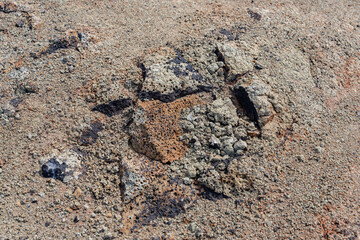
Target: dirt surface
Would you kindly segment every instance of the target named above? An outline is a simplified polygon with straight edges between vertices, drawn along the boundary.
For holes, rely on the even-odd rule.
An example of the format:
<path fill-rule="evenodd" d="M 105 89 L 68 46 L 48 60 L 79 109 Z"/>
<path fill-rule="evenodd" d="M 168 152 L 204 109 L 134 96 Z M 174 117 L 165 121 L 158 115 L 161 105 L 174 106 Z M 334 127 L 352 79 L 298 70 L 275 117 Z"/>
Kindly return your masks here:
<path fill-rule="evenodd" d="M 360 239 L 360 14 L 360 1 L 271 1 L 267 0 L 231 1 L 219 0 L 183 1 L 19 1 L 13 2 L 0 0 L 0 239 Z"/>

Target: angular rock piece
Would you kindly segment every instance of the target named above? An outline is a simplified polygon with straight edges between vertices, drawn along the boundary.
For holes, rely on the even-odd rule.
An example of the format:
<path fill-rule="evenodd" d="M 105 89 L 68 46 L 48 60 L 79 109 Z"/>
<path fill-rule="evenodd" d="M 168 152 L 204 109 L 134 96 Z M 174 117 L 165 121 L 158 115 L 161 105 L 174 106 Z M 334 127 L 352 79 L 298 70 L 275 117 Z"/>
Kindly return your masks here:
<path fill-rule="evenodd" d="M 225 196 L 230 197 L 238 194 L 249 186 L 248 176 L 239 172 L 239 167 L 243 164 L 237 160 L 243 155 L 247 148 L 246 138 L 241 137 L 247 136 L 248 122 L 239 117 L 236 107 L 229 97 L 219 98 L 203 106 L 197 106 L 191 109 L 184 111 L 180 120 L 180 125 L 183 126 L 193 125 L 192 129 L 184 128 L 185 133 L 182 137 L 183 141 L 189 148 L 184 157 L 178 161 L 171 164 L 181 170 L 189 176 L 191 175 L 201 186 L 205 187 L 207 193 L 212 192 L 217 196 Z M 187 174 L 189 168 L 192 174 Z"/>
<path fill-rule="evenodd" d="M 227 173 L 223 172 L 220 172 L 213 170 L 208 171 L 201 175 L 201 176 L 198 180 L 199 183 L 204 186 L 218 194 L 222 194 L 227 197 L 238 196 L 241 192 L 245 190 L 249 190 L 253 188 L 254 179 L 252 177 L 245 173 L 240 172 L 238 168 L 239 164 L 238 160 L 232 160 L 229 164 Z"/>
<path fill-rule="evenodd" d="M 63 181 L 65 176 L 65 173 L 67 166 L 65 163 L 60 164 L 55 158 L 51 158 L 50 160 L 43 164 L 41 168 L 43 177 L 48 178 L 53 178 L 58 180 Z"/>
<path fill-rule="evenodd" d="M 253 11 L 248 8 L 247 11 L 251 18 L 256 19 L 254 20 L 260 21 L 262 17 L 259 13 Z"/>
<path fill-rule="evenodd" d="M 139 195 L 141 195 L 146 188 L 156 179 L 158 175 L 164 175 L 164 170 L 160 162 L 153 161 L 145 156 L 138 154 L 132 154 L 129 156 L 127 155 L 122 158 L 121 171 L 121 189 L 123 201 L 127 203 L 129 202 Z"/>
<path fill-rule="evenodd" d="M 182 97 L 201 92 L 210 92 L 211 86 L 202 76 L 197 69 L 194 68 L 188 61 L 183 58 L 180 52 L 176 52 L 167 48 L 162 49 L 154 55 L 149 55 L 144 58 L 142 64 L 143 74 L 144 80 L 139 94 L 140 100 L 159 100 L 163 102 L 170 102 Z"/>
<path fill-rule="evenodd" d="M 228 124 L 232 125 L 236 125 L 238 120 L 238 115 L 237 117 L 236 109 L 232 102 L 230 98 L 217 98 L 209 107 L 209 113 L 208 117 L 212 119 L 214 122 L 218 122 L 222 124 L 223 125 L 228 125 Z"/>
<path fill-rule="evenodd" d="M 33 14 L 29 14 L 30 25 L 31 27 L 32 28 L 36 30 L 40 28 L 44 25 L 44 21 L 39 17 Z"/>
<path fill-rule="evenodd" d="M 265 84 L 259 80 L 254 80 L 251 84 L 247 86 L 243 86 L 239 84 L 234 86 L 233 92 L 239 103 L 242 107 L 246 114 L 255 124 L 260 129 L 266 125 L 266 123 L 270 121 L 273 117 L 275 113 L 272 104 L 269 100 L 269 95 L 271 95 L 270 87 Z"/>
<path fill-rule="evenodd" d="M 133 122 L 129 130 L 129 133 L 131 137 L 131 143 L 134 150 L 147 156 L 150 158 L 162 161 L 164 163 L 171 162 L 184 156 L 187 147 L 178 139 L 182 135 L 182 131 L 178 124 L 179 117 L 182 109 L 191 107 L 202 103 L 202 100 L 196 95 L 191 95 L 174 101 L 170 103 L 163 103 L 157 100 L 144 102 L 139 101 L 135 110 Z"/>
<path fill-rule="evenodd" d="M 231 43 L 219 44 L 217 47 L 217 52 L 219 59 L 225 63 L 225 68 L 226 72 L 225 76 L 227 81 L 231 82 L 237 80 L 238 76 L 239 77 L 254 69 L 254 59 L 258 56 L 258 51 L 257 46 L 252 46 L 242 41 L 240 45 L 236 45 L 235 43 Z"/>
<path fill-rule="evenodd" d="M 83 132 L 79 140 L 80 144 L 85 146 L 93 144 L 97 141 L 98 137 L 98 133 L 103 130 L 103 126 L 101 122 L 93 122 L 92 124 L 91 122 L 90 128 L 88 128 L 84 131 Z"/>
<path fill-rule="evenodd" d="M 81 164 L 82 156 L 74 150 L 70 149 L 60 154 L 52 154 L 39 160 L 41 167 L 41 173 L 43 177 L 48 178 L 53 178 L 65 182 L 75 179 L 77 179 L 82 175 L 83 171 Z"/>

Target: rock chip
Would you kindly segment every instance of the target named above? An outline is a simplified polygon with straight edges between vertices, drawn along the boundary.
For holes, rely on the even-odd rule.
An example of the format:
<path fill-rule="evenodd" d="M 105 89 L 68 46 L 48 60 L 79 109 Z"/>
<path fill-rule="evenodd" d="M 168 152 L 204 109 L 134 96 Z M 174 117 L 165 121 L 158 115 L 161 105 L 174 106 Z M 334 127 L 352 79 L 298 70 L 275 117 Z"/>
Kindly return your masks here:
<path fill-rule="evenodd" d="M 251 45 L 245 42 L 241 42 L 237 44 L 231 42 L 218 44 L 217 49 L 218 55 L 221 60 L 225 63 L 226 75 L 226 81 L 231 82 L 237 80 L 237 78 L 245 74 L 250 71 L 254 69 L 254 61 L 257 56 L 259 51 L 256 45 Z"/>
<path fill-rule="evenodd" d="M 39 17 L 33 14 L 29 14 L 30 20 L 30 24 L 31 28 L 35 29 L 36 30 L 41 28 L 44 24 L 43 20 Z"/>
<path fill-rule="evenodd" d="M 238 141 L 234 144 L 234 150 L 236 151 L 241 150 L 245 150 L 247 147 L 247 145 L 245 141 L 240 140 Z"/>
<path fill-rule="evenodd" d="M 159 100 L 163 102 L 170 102 L 175 100 L 175 99 L 196 93 L 203 92 L 208 92 L 212 86 L 207 81 L 193 65 L 184 58 L 180 52 L 176 52 L 169 48 L 163 48 L 155 53 L 146 56 L 143 60 L 140 66 L 143 68 L 143 77 L 144 77 L 140 93 L 139 94 L 141 100 Z"/>
<path fill-rule="evenodd" d="M 243 84 L 239 83 L 233 87 L 233 92 L 237 100 L 241 106 L 245 113 L 255 124 L 259 129 L 265 126 L 267 122 L 271 120 L 275 114 L 275 111 L 271 102 L 269 98 L 272 94 L 270 87 L 268 86 L 260 80 L 253 80 L 250 85 Z"/>
<path fill-rule="evenodd" d="M 58 154 L 55 153 L 48 156 L 40 159 L 39 162 L 41 166 L 41 173 L 43 177 L 48 178 L 53 178 L 61 181 L 66 182 L 70 181 L 74 179 L 78 179 L 83 173 L 83 168 L 81 162 L 83 158 L 81 154 L 76 151 L 72 149 L 70 149 Z"/>

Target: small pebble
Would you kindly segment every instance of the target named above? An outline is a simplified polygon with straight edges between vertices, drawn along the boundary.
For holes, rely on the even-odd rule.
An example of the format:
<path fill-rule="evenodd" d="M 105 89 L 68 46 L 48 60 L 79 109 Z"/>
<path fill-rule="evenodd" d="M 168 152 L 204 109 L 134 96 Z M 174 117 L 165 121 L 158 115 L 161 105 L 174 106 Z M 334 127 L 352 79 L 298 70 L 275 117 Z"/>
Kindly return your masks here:
<path fill-rule="evenodd" d="M 197 226 L 195 222 L 191 222 L 193 223 L 190 223 L 189 228 L 190 231 L 194 233 L 195 231 L 196 233 L 197 227 Z"/>
<path fill-rule="evenodd" d="M 234 144 L 234 150 L 236 151 L 241 150 L 245 150 L 247 147 L 247 145 L 245 141 L 240 140 L 238 141 Z"/>
<path fill-rule="evenodd" d="M 17 20 L 15 26 L 18 27 L 22 28 L 24 26 L 24 22 L 21 20 Z"/>
<path fill-rule="evenodd" d="M 322 147 L 318 146 L 314 148 L 315 153 L 321 154 L 325 151 L 324 150 Z"/>
<path fill-rule="evenodd" d="M 193 180 L 187 177 L 184 177 L 183 180 L 184 184 L 189 185 L 193 182 Z"/>

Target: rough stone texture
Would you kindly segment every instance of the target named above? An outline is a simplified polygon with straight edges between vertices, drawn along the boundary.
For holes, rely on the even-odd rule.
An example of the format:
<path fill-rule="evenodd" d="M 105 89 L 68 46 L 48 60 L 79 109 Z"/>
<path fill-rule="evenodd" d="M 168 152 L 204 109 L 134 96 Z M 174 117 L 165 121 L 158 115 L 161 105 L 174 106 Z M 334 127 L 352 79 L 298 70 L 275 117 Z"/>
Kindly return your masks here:
<path fill-rule="evenodd" d="M 142 155 L 138 154 L 129 154 L 128 156 L 124 156 L 121 160 L 121 190 L 123 195 L 123 199 L 125 202 L 129 202 L 139 195 L 143 194 L 144 190 L 159 176 L 164 174 L 164 169 L 161 164 L 146 157 Z"/>
<path fill-rule="evenodd" d="M 83 175 L 84 171 L 82 164 L 83 156 L 77 152 L 71 149 L 70 149 L 58 154 L 54 153 L 48 156 L 38 159 L 41 166 L 43 176 L 52 178 L 60 180 L 64 182 L 68 182 L 72 180 L 76 180 Z"/>
<path fill-rule="evenodd" d="M 122 159 L 121 186 L 123 201 L 127 203 L 126 208 L 122 215 L 122 233 L 129 233 L 134 230 L 150 224 L 155 219 L 161 217 L 174 217 L 186 211 L 186 209 L 193 205 L 198 196 L 197 194 L 198 190 L 194 185 L 185 185 L 180 179 L 167 177 L 166 168 L 161 163 L 148 158 L 145 156 L 132 152 L 128 152 Z"/>
<path fill-rule="evenodd" d="M 11 104 L 11 101 L 7 101 L 7 102 L 0 103 L 0 124 L 1 124 L 5 125 L 9 123 L 9 121 L 13 120 L 15 118 L 16 110 L 16 106 L 13 105 L 15 104 Z"/>
<path fill-rule="evenodd" d="M 358 201 L 360 193 L 359 144 L 360 103 L 359 92 L 360 6 L 357 0 L 326 0 L 320 1 L 290 0 L 272 1 L 266 0 L 242 1 L 228 0 L 138 1 L 38 1 L 16 0 L 16 11 L 0 12 L 0 137 L 0 226 L 0 238 L 11 239 L 164 239 L 330 239 L 346 240 L 359 238 L 360 211 Z M 181 75 L 187 66 L 182 57 L 207 81 L 211 98 L 204 106 L 204 112 L 189 108 L 199 120 L 185 121 L 184 115 L 179 118 L 187 151 L 185 156 L 166 164 L 148 159 L 133 150 L 129 143 L 128 133 L 137 101 L 154 100 L 169 103 L 195 93 L 181 88 L 170 93 L 148 92 L 141 94 L 141 87 L 146 77 L 146 66 L 161 64 L 160 72 L 166 72 L 166 65 L 172 68 L 168 76 L 178 74 L 186 86 L 193 80 Z M 79 148 L 83 154 L 85 174 L 76 180 L 65 182 L 43 177 L 38 160 L 54 151 L 56 156 L 74 147 Z M 229 127 L 207 118 L 207 110 L 219 100 L 231 99 L 233 106 L 225 103 L 224 108 L 235 109 L 240 122 L 238 127 Z M 247 87 L 258 81 L 271 92 L 260 96 L 259 106 L 270 104 L 275 112 L 260 129 L 250 117 L 261 112 Z M 236 79 L 226 79 L 231 73 L 216 46 L 230 45 L 238 50 L 239 64 Z M 149 176 L 131 165 L 158 164 L 165 170 L 157 176 Z M 248 97 L 237 101 L 232 90 L 240 85 Z M 110 114 L 91 110 L 102 104 L 110 107 Z M 124 109 L 114 101 L 129 99 L 133 104 Z M 91 126 L 92 122 L 101 122 L 104 128 L 95 134 Z M 38 28 L 32 26 L 32 16 L 38 16 L 43 24 Z M 260 52 L 252 57 L 247 52 L 255 45 Z M 128 187 L 128 202 L 121 189 L 122 183 Z M 121 174 L 127 164 L 133 174 Z M 66 34 L 75 32 L 76 45 Z M 177 58 L 180 64 L 166 63 Z M 170 50 L 160 55 L 161 48 Z M 207 124 L 213 133 L 208 135 Z M 31 53 L 42 53 L 41 58 Z"/>
<path fill-rule="evenodd" d="M 246 42 L 242 42 L 236 43 L 228 42 L 230 43 L 220 44 L 217 47 L 218 54 L 220 59 L 225 63 L 226 75 L 226 81 L 232 82 L 236 80 L 240 77 L 252 70 L 253 70 L 255 63 L 254 63 L 256 58 L 259 53 L 258 47 L 256 45 L 252 45 Z"/>
<path fill-rule="evenodd" d="M 245 111 L 249 118 L 258 125 L 259 128 L 263 128 L 274 116 L 275 112 L 272 104 L 269 100 L 270 97 L 274 99 L 274 94 L 271 92 L 270 87 L 266 85 L 262 81 L 258 80 L 252 80 L 250 84 L 247 85 L 243 84 L 238 84 L 234 86 L 233 91 L 236 98 L 241 106 Z"/>
<path fill-rule="evenodd" d="M 138 101 L 137 106 L 134 113 L 133 122 L 129 130 L 129 133 L 131 137 L 131 146 L 138 152 L 144 154 L 150 158 L 158 160 L 164 163 L 171 162 L 184 156 L 187 147 L 178 139 L 182 133 L 182 129 L 178 126 L 178 120 L 183 109 L 189 108 L 202 103 L 202 100 L 196 95 L 186 97 L 182 98 L 170 103 L 163 103 L 157 100 L 153 101 Z"/>
<path fill-rule="evenodd" d="M 227 171 L 218 171 L 215 169 L 213 169 L 206 171 L 199 176 L 198 181 L 201 184 L 217 193 L 222 194 L 228 197 L 236 197 L 241 196 L 241 192 L 252 190 L 253 186 L 254 178 L 247 173 L 241 172 L 236 165 L 240 165 L 242 160 L 235 160 L 230 162 L 226 168 Z"/>
<path fill-rule="evenodd" d="M 209 91 L 210 87 L 209 83 L 207 81 L 192 64 L 185 59 L 180 52 L 176 52 L 169 48 L 162 48 L 161 50 L 145 56 L 141 63 L 142 64 L 144 81 L 143 81 L 139 95 L 142 100 L 160 100 L 164 102 L 174 101 L 177 98 L 203 91 Z"/>
<path fill-rule="evenodd" d="M 235 168 L 229 169 L 231 163 L 234 159 L 244 155 L 246 148 L 246 142 L 242 140 L 247 138 L 247 132 L 250 128 L 251 124 L 239 118 L 236 108 L 230 98 L 219 98 L 214 101 L 204 106 L 197 106 L 184 112 L 180 120 L 180 124 L 184 130 L 184 134 L 181 138 L 184 143 L 189 147 L 184 158 L 172 164 L 173 168 L 182 171 L 187 176 L 198 181 L 202 185 L 215 192 L 229 197 L 237 194 L 244 189 L 247 181 L 245 178 L 246 174 L 240 175 Z M 244 181 L 244 186 L 238 183 Z"/>

